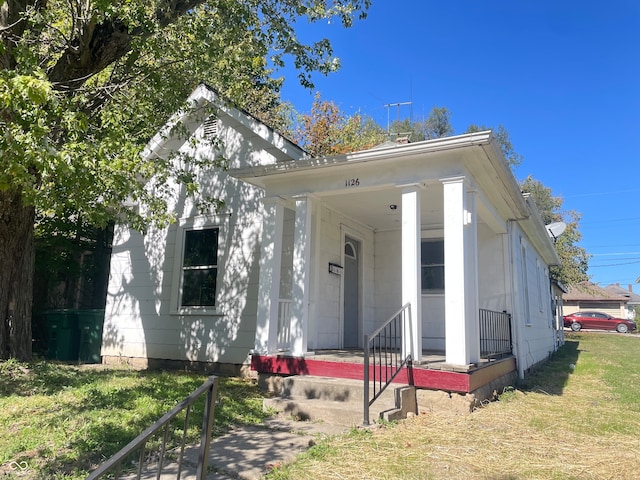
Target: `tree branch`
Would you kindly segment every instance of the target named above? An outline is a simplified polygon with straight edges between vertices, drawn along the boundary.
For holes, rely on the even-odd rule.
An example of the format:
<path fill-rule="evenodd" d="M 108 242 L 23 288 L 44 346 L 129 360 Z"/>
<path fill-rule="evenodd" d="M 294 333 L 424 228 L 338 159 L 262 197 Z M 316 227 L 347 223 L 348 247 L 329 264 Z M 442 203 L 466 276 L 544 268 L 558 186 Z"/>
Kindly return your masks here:
<path fill-rule="evenodd" d="M 37 0 L 33 1 L 25 0 L 5 0 L 0 3 L 0 41 L 4 47 L 3 52 L 0 56 L 0 69 L 13 69 L 16 65 L 16 61 L 13 54 L 14 49 L 27 26 L 24 16 L 30 11 L 40 11 L 46 8 L 47 0 Z"/>
<path fill-rule="evenodd" d="M 156 32 L 139 28 L 130 30 L 126 24 L 118 18 L 106 19 L 100 23 L 96 23 L 95 18 L 74 18 L 79 24 L 76 29 L 77 35 L 67 47 L 53 67 L 48 72 L 49 79 L 61 90 L 73 90 L 85 84 L 86 80 L 121 58 L 131 50 L 133 38 L 147 38 Z M 193 8 L 205 1 L 203 0 L 172 0 L 156 10 L 155 19 L 161 28 L 173 22 Z"/>

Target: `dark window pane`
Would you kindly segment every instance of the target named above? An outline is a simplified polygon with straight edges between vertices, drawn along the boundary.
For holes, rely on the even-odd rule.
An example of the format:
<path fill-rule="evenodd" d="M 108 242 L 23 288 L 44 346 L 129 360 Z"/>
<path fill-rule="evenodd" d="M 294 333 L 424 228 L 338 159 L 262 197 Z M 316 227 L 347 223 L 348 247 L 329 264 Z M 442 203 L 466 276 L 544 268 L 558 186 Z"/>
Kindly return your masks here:
<path fill-rule="evenodd" d="M 185 232 L 183 264 L 182 269 L 182 287 L 181 306 L 215 306 L 217 266 L 218 234 L 218 227 L 200 230 L 190 230 Z"/>
<path fill-rule="evenodd" d="M 421 274 L 422 289 L 425 290 L 437 291 L 444 292 L 444 266 L 424 266 L 421 270 L 422 276 Z"/>
<path fill-rule="evenodd" d="M 217 268 L 205 268 L 207 269 L 189 270 L 183 271 L 183 279 L 182 306 L 215 306 L 215 298 L 216 284 Z"/>
<path fill-rule="evenodd" d="M 349 257 L 354 258 L 356 257 L 356 254 L 353 245 L 350 243 L 346 243 L 345 246 L 345 252 L 344 250 L 345 255 Z"/>
<path fill-rule="evenodd" d="M 433 240 L 422 240 L 421 245 L 421 284 L 422 290 L 437 293 L 444 292 L 444 240 L 439 239 Z"/>
<path fill-rule="evenodd" d="M 421 244 L 421 261 L 422 265 L 444 264 L 444 241 L 442 240 L 429 241 L 423 240 Z"/>
<path fill-rule="evenodd" d="M 217 265 L 218 235 L 218 229 L 206 229 L 202 230 L 192 230 L 185 232 L 185 242 L 183 267 L 200 266 L 206 266 Z"/>

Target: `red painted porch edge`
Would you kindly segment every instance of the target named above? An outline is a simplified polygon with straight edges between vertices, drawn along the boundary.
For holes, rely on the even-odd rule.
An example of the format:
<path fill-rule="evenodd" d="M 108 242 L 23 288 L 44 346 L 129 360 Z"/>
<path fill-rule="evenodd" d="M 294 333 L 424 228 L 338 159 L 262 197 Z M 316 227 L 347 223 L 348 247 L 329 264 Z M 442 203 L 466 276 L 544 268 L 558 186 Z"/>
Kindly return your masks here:
<path fill-rule="evenodd" d="M 251 369 L 260 373 L 270 373 L 284 375 L 306 375 L 361 380 L 363 379 L 364 365 L 345 362 L 331 362 L 298 357 L 253 355 L 251 359 Z M 470 374 L 417 368 L 413 368 L 413 384 L 417 387 L 463 393 L 471 392 Z M 404 367 L 394 380 L 395 383 L 410 384 L 407 376 L 408 370 Z M 370 367 L 370 375 L 373 376 L 373 367 Z"/>

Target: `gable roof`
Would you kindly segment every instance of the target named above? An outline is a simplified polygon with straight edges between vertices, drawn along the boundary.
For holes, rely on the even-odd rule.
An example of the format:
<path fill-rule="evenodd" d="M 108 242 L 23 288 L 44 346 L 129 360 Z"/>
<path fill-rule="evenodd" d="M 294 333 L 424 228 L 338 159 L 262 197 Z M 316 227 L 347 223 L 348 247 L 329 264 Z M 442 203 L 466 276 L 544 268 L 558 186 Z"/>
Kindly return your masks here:
<path fill-rule="evenodd" d="M 613 302 L 618 302 L 627 303 L 628 299 L 613 292 L 607 290 L 597 285 L 590 282 L 580 282 L 579 284 L 568 286 L 567 293 L 563 294 L 563 301 L 590 301 Z"/>
<path fill-rule="evenodd" d="M 628 304 L 640 304 L 640 295 L 633 292 L 631 284 L 627 290 L 619 284 L 612 284 L 605 287 L 605 290 L 615 294 L 619 295 L 628 299 Z"/>
<path fill-rule="evenodd" d="M 218 118 L 224 118 L 227 123 L 242 134 L 245 139 L 254 142 L 272 155 L 278 162 L 296 161 L 308 156 L 306 151 L 275 130 L 242 109 L 229 105 L 214 89 L 205 84 L 200 84 L 187 99 L 185 107 L 173 115 L 169 120 L 148 143 L 144 150 L 143 155 L 147 158 L 159 157 L 164 158 L 171 152 L 179 150 L 193 133 L 207 120 L 213 110 Z M 179 127 L 185 128 L 185 132 L 178 135 Z"/>

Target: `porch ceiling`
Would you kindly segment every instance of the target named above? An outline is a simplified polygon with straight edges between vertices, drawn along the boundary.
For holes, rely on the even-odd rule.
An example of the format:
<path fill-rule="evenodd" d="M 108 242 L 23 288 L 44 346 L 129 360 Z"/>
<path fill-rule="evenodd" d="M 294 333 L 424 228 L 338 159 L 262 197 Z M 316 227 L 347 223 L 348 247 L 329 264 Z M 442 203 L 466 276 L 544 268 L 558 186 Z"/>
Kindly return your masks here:
<path fill-rule="evenodd" d="M 392 230 L 401 228 L 401 216 L 402 208 L 401 188 L 389 186 L 391 187 L 365 191 L 360 190 L 349 192 L 331 192 L 318 195 L 322 202 L 332 209 L 377 231 Z M 443 198 L 442 185 L 434 184 L 423 187 L 421 194 L 421 225 L 429 225 L 438 228 L 443 226 Z"/>

